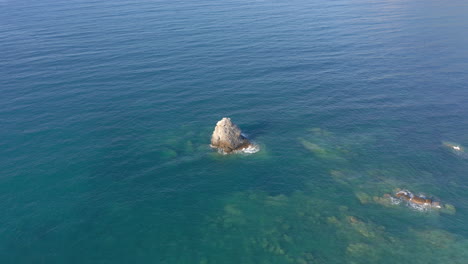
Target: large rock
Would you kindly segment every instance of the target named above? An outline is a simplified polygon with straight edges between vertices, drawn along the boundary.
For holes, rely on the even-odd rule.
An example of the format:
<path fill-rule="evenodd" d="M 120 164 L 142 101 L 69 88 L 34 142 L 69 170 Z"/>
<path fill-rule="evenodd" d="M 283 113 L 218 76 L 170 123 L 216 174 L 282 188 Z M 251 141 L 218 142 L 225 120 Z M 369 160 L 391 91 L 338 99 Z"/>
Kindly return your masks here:
<path fill-rule="evenodd" d="M 217 122 L 216 126 L 212 135 L 211 142 L 212 147 L 220 149 L 226 153 L 230 153 L 237 150 L 241 150 L 249 147 L 251 144 L 243 135 L 242 137 L 241 130 L 233 123 L 232 123 L 231 119 L 225 117 Z"/>

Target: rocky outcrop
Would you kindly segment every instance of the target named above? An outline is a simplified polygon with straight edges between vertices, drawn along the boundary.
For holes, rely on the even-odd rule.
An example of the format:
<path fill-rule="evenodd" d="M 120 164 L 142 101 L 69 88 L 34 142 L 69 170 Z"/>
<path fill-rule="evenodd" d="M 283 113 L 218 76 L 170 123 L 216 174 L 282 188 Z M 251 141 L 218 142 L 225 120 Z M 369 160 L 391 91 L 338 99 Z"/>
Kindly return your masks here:
<path fill-rule="evenodd" d="M 242 134 L 240 129 L 232 122 L 230 118 L 225 117 L 218 121 L 212 135 L 211 142 L 211 147 L 216 148 L 225 153 L 230 153 L 239 150 L 246 149 L 252 146 L 249 140 L 245 138 Z"/>
<path fill-rule="evenodd" d="M 406 190 L 402 190 L 398 192 L 397 192 L 395 196 L 400 199 L 408 201 L 408 203 L 416 205 L 430 207 L 437 208 L 441 208 L 440 203 L 432 200 L 423 196 L 418 196 Z"/>

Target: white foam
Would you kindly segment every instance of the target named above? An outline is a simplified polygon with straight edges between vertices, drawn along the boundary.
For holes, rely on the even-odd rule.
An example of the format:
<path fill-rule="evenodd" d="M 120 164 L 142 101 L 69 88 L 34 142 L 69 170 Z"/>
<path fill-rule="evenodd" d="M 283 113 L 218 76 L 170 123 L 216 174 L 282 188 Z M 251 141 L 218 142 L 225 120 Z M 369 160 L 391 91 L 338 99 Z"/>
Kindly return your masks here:
<path fill-rule="evenodd" d="M 248 154 L 252 154 L 257 152 L 261 149 L 260 148 L 258 145 L 252 144 L 247 147 L 237 151 L 236 152 L 244 153 Z"/>
<path fill-rule="evenodd" d="M 442 142 L 444 146 L 449 148 L 454 153 L 458 155 L 462 155 L 465 154 L 465 148 L 459 144 L 457 143 L 445 141 Z"/>
<path fill-rule="evenodd" d="M 422 205 L 414 203 L 409 202 L 407 203 L 408 207 L 409 207 L 415 210 L 423 212 L 423 211 L 427 211 L 431 209 L 431 205 L 427 204 Z"/>
<path fill-rule="evenodd" d="M 401 203 L 402 201 L 401 199 L 395 198 L 391 196 L 390 195 L 390 200 L 393 205 L 397 205 Z"/>
<path fill-rule="evenodd" d="M 255 144 L 252 144 L 248 146 L 248 147 L 236 150 L 231 153 L 239 154 L 243 154 L 241 153 L 248 154 L 252 154 L 257 152 L 261 149 L 260 148 L 259 146 Z M 225 155 L 229 154 L 227 153 L 223 150 L 224 149 L 218 148 L 218 149 L 218 153 Z M 211 145 L 210 146 L 210 147 L 215 148 L 217 148 Z"/>

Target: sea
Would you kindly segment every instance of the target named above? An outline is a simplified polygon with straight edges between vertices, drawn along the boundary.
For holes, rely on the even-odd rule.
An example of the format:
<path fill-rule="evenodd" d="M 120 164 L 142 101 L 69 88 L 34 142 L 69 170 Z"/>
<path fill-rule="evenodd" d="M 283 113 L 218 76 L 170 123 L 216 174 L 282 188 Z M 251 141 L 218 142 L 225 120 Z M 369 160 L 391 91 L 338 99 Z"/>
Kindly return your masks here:
<path fill-rule="evenodd" d="M 103 263 L 213 264 L 440 263 L 468 263 L 468 0 L 409 0 L 137 0 L 0 0 L 0 264 Z M 255 153 L 222 154 L 209 146 L 215 124 L 224 117 L 229 117 L 260 150 Z M 401 190 L 440 203 L 441 207 L 418 205 L 395 196 Z"/>

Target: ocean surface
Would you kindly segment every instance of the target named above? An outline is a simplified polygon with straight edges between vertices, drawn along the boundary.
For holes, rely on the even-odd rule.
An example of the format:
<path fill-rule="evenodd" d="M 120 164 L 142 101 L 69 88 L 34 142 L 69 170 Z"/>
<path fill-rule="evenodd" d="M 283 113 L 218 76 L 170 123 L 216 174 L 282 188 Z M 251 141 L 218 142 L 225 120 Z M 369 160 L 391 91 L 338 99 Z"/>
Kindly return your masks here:
<path fill-rule="evenodd" d="M 0 263 L 159 263 L 163 264 L 338 263 L 468 263 L 468 0 L 409 0 L 258 0 L 194 1 L 0 0 Z M 222 155 L 209 147 L 211 134 L 218 119 L 229 116 L 261 150 L 254 154 Z M 442 208 L 416 208 L 389 198 L 402 189 L 440 201 Z"/>

